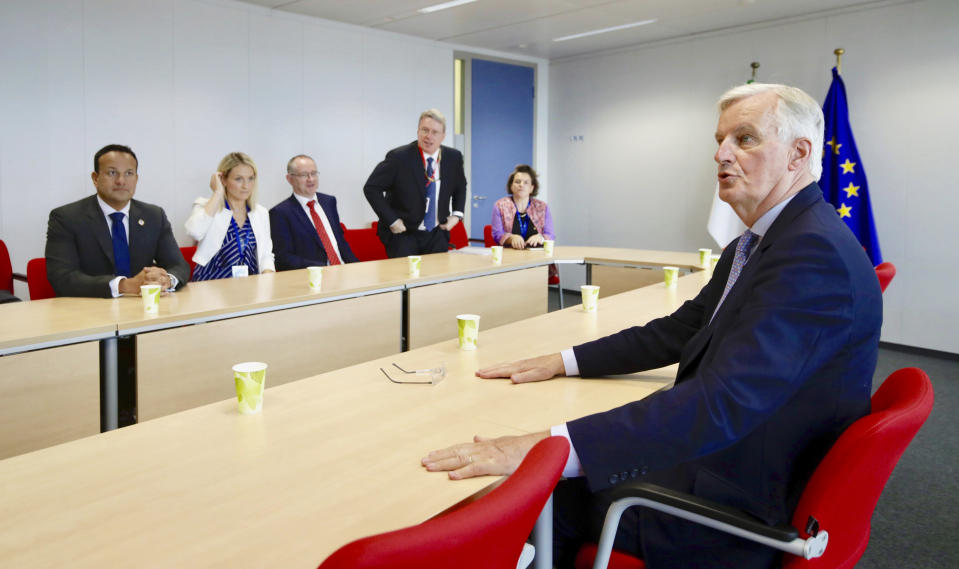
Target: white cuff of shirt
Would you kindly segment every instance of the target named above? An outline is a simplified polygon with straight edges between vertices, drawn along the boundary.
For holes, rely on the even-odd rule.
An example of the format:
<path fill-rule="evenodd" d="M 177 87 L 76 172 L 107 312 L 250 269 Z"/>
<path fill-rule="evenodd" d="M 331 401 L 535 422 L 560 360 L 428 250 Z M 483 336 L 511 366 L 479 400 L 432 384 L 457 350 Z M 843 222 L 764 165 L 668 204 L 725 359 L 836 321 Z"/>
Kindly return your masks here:
<path fill-rule="evenodd" d="M 570 444 L 570 451 L 569 456 L 563 471 L 562 475 L 567 478 L 579 477 L 584 475 L 579 458 L 570 438 L 566 423 L 551 427 L 550 431 L 552 436 L 561 436 L 567 439 Z"/>
<path fill-rule="evenodd" d="M 111 280 L 109 284 L 111 291 L 112 297 L 116 298 L 121 296 L 118 289 L 120 280 L 128 277 L 124 276 L 118 276 Z M 171 282 L 171 287 L 164 292 L 174 292 L 178 284 L 178 280 L 176 276 L 171 273 L 167 274 L 169 275 Z"/>
<path fill-rule="evenodd" d="M 562 350 L 561 353 L 565 369 L 565 376 L 578 376 L 579 374 L 578 365 L 573 348 L 567 348 L 569 349 Z"/>

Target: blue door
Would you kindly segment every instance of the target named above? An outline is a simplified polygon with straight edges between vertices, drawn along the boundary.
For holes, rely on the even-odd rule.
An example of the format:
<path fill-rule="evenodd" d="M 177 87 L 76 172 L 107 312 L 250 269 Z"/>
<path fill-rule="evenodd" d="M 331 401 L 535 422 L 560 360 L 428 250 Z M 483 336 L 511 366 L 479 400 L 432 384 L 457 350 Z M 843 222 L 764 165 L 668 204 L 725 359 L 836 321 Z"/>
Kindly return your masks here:
<path fill-rule="evenodd" d="M 534 68 L 473 58 L 471 65 L 471 121 L 470 130 L 471 176 L 471 217 L 470 238 L 482 240 L 484 226 L 490 223 L 493 202 L 506 195 L 506 182 L 509 174 L 517 164 L 532 164 L 533 156 L 534 102 Z"/>

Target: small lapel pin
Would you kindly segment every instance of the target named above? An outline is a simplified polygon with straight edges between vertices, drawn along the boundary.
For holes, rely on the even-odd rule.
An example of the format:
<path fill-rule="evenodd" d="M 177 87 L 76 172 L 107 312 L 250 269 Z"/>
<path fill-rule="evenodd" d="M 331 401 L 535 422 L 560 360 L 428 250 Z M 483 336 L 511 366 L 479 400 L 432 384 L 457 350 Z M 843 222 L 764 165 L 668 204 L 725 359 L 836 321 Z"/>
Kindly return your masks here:
<path fill-rule="evenodd" d="M 144 226 L 145 224 L 144 220 L 139 218 L 138 223 L 140 226 Z"/>

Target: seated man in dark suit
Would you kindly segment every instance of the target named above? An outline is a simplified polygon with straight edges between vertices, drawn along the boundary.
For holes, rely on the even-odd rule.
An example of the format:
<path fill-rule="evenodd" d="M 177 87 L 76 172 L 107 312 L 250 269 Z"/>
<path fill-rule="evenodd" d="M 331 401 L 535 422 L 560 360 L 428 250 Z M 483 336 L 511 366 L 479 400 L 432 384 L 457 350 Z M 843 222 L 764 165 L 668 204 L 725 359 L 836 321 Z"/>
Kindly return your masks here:
<path fill-rule="evenodd" d="M 278 204 L 270 210 L 270 222 L 276 268 L 280 271 L 306 268 L 310 266 L 322 266 L 358 262 L 344 236 L 338 214 L 335 197 L 318 192 L 318 174 L 315 162 L 310 156 L 297 155 L 288 162 L 286 179 L 293 188 L 293 195 Z"/>
<path fill-rule="evenodd" d="M 139 295 L 141 284 L 160 284 L 164 290 L 174 290 L 185 285 L 189 278 L 190 270 L 177 245 L 169 221 L 160 207 L 132 199 L 138 182 L 138 161 L 132 150 L 124 145 L 107 145 L 95 154 L 92 178 L 97 194 L 57 208 L 50 213 L 46 246 L 47 277 L 58 296 L 115 297 L 125 294 Z"/>
<path fill-rule="evenodd" d="M 451 478 L 510 473 L 534 443 L 552 433 L 569 437 L 574 451 L 564 473 L 569 479 L 556 488 L 555 550 L 557 566 L 569 568 L 580 542 L 596 539 L 607 506 L 593 493 L 631 479 L 650 482 L 743 509 L 769 524 L 788 523 L 807 479 L 843 429 L 870 410 L 871 381 L 877 358 L 882 306 L 877 277 L 864 251 L 818 188 L 823 146 L 823 114 L 816 101 L 797 88 L 754 84 L 733 89 L 720 99 L 720 117 L 716 132 L 719 193 L 750 229 L 724 251 L 707 286 L 672 314 L 559 353 L 479 370 L 480 378 L 506 377 L 519 384 L 564 375 L 597 376 L 635 372 L 679 362 L 675 386 L 644 399 L 529 435 L 478 440 L 431 453 L 423 461 L 428 470 L 449 470 Z M 616 547 L 644 558 L 648 567 L 772 567 L 780 560 L 779 551 L 647 509 L 631 508 L 620 527 Z"/>
<path fill-rule="evenodd" d="M 416 141 L 389 151 L 384 160 L 377 165 L 364 186 L 365 196 L 379 218 L 377 232 L 390 258 L 449 251 L 449 231 L 462 220 L 466 197 L 466 183 L 462 155 L 458 150 L 440 145 L 445 136 L 446 120 L 437 109 L 429 109 L 420 115 Z"/>

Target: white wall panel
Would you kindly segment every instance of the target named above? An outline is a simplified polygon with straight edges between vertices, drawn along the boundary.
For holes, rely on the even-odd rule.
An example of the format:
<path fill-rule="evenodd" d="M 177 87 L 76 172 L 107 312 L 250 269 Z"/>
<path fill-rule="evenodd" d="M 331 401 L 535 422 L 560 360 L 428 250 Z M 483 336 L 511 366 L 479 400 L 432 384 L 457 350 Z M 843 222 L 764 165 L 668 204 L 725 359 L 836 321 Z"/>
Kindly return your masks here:
<path fill-rule="evenodd" d="M 959 83 L 959 4 L 946 0 L 930 0 L 861 11 L 566 60 L 551 64 L 550 139 L 551 201 L 560 242 L 567 243 L 687 250 L 713 245 L 704 229 L 715 183 L 714 101 L 725 90 L 748 79 L 750 61 L 760 61 L 759 80 L 797 85 L 822 102 L 830 84 L 834 47 L 845 47 L 843 75 L 848 90 L 853 128 L 870 184 L 870 193 L 885 259 L 895 262 L 900 272 L 885 295 L 883 340 L 958 353 L 959 337 L 954 331 L 959 312 L 953 288 L 959 276 L 959 257 L 954 218 L 959 206 L 952 163 L 954 128 L 959 122 L 959 109 L 954 102 Z M 584 136 L 582 143 L 569 141 L 575 134 Z"/>

